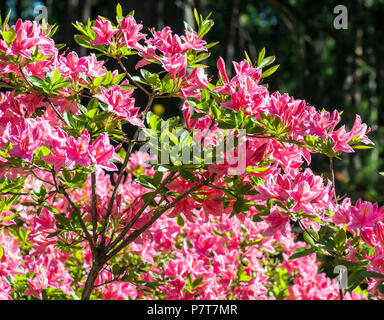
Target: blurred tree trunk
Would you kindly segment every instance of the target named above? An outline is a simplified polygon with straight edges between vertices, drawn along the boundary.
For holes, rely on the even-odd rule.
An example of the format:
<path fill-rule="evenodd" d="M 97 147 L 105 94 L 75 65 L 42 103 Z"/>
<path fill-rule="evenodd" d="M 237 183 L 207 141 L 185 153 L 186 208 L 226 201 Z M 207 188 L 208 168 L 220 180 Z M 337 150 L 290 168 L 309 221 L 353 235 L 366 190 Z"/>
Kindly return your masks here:
<path fill-rule="evenodd" d="M 80 4 L 79 8 L 81 15 L 80 20 L 85 24 L 87 23 L 88 19 L 92 18 L 92 7 L 91 0 L 84 0 L 80 2 Z M 81 47 L 80 50 L 80 55 L 83 56 L 87 55 L 87 51 L 88 52 L 87 48 Z"/>
<path fill-rule="evenodd" d="M 235 55 L 235 59 L 239 61 L 244 59 L 245 55 L 244 52 L 245 48 L 244 23 L 241 13 L 243 12 L 243 9 L 240 5 L 238 15 L 236 23 L 237 26 L 236 31 L 236 50 L 237 54 Z"/>
<path fill-rule="evenodd" d="M 17 0 L 16 3 L 15 11 L 16 17 L 16 19 L 21 18 L 22 18 L 23 11 L 22 0 Z M 1 0 L 3 1 L 5 0 Z"/>
<path fill-rule="evenodd" d="M 77 49 L 78 48 L 75 42 L 74 41 L 73 34 L 74 30 L 72 24 L 74 22 L 78 19 L 78 17 L 76 13 L 78 12 L 78 0 L 66 0 L 65 12 L 65 16 L 63 20 L 63 24 L 62 28 L 63 32 L 63 37 L 64 41 L 71 50 Z"/>
<path fill-rule="evenodd" d="M 206 16 L 208 13 L 207 14 L 206 9 L 207 1 L 205 0 L 193 0 L 193 4 L 199 14 L 203 14 L 201 15 Z"/>
<path fill-rule="evenodd" d="M 229 29 L 227 35 L 228 33 L 228 40 L 226 44 L 225 55 L 225 61 L 227 66 L 227 70 L 230 74 L 231 66 L 236 54 L 236 36 L 238 27 L 238 23 L 240 14 L 240 1 L 242 0 L 231 0 L 231 9 L 229 17 L 228 27 Z"/>
<path fill-rule="evenodd" d="M 0 13 L 3 20 L 6 16 L 8 12 L 7 5 L 5 0 L 2 0 L 0 3 Z"/>

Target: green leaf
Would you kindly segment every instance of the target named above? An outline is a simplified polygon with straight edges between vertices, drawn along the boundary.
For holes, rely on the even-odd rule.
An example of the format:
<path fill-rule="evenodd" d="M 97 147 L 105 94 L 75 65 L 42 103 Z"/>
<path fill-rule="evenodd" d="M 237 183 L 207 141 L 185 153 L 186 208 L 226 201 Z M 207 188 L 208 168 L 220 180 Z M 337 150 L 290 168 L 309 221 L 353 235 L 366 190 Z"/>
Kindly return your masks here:
<path fill-rule="evenodd" d="M 69 172 L 69 171 L 64 168 L 63 167 L 62 173 L 65 180 L 65 181 L 70 182 L 71 182 L 72 178 L 70 173 Z"/>
<path fill-rule="evenodd" d="M 258 66 L 259 69 L 263 69 L 262 68 L 271 64 L 276 60 L 275 56 L 269 56 L 265 58 Z"/>
<path fill-rule="evenodd" d="M 21 205 L 26 206 L 35 206 L 39 205 L 35 202 L 25 201 L 27 202 L 22 202 Z"/>
<path fill-rule="evenodd" d="M 233 210 L 235 213 L 239 213 L 242 212 L 243 208 L 243 198 L 239 198 L 234 202 L 233 206 Z"/>
<path fill-rule="evenodd" d="M 112 267 L 112 273 L 115 275 L 117 275 L 121 273 L 122 271 L 122 269 L 119 264 L 114 264 Z"/>
<path fill-rule="evenodd" d="M 155 190 L 156 188 L 156 186 L 154 184 L 153 178 L 149 176 L 144 175 L 140 175 L 140 177 L 138 179 L 139 183 L 143 186 L 149 189 L 151 189 Z"/>
<path fill-rule="evenodd" d="M 293 260 L 299 258 L 312 254 L 315 252 L 313 249 L 306 249 L 295 253 L 289 257 L 289 260 Z"/>
<path fill-rule="evenodd" d="M 56 68 L 52 76 L 52 80 L 54 84 L 55 83 L 59 81 L 60 79 L 60 72 L 58 68 Z"/>
<path fill-rule="evenodd" d="M 219 42 L 213 42 L 208 44 L 205 46 L 207 49 L 209 49 L 219 44 Z"/>
<path fill-rule="evenodd" d="M 320 237 L 319 239 L 319 234 L 313 229 L 312 228 L 308 228 L 306 231 L 317 241 L 319 241 Z"/>
<path fill-rule="evenodd" d="M 264 58 L 265 54 L 265 48 L 263 48 L 260 52 L 258 56 L 258 60 L 257 65 L 259 66 L 262 62 Z"/>
<path fill-rule="evenodd" d="M 153 177 L 153 184 L 157 187 L 159 187 L 161 183 L 163 176 L 163 172 L 159 171 L 156 171 Z"/>
<path fill-rule="evenodd" d="M 309 231 L 304 231 L 303 236 L 303 237 L 306 243 L 310 244 L 311 246 L 315 246 L 315 243 L 313 239 L 308 232 Z"/>
<path fill-rule="evenodd" d="M 158 126 L 161 120 L 159 116 L 158 116 L 152 112 L 149 111 L 146 116 L 146 119 L 148 124 L 151 129 L 156 130 L 158 129 Z"/>
<path fill-rule="evenodd" d="M 356 145 L 351 147 L 354 149 L 372 149 L 373 147 L 374 146 L 360 145 Z"/>
<path fill-rule="evenodd" d="M 189 170 L 180 170 L 180 175 L 184 180 L 194 183 L 196 178 L 195 177 L 191 171 Z"/>
<path fill-rule="evenodd" d="M 200 27 L 198 33 L 198 38 L 200 38 L 207 34 L 214 24 L 213 20 L 207 20 L 207 19 L 202 22 L 201 21 Z"/>
<path fill-rule="evenodd" d="M 51 238 L 61 234 L 65 231 L 63 230 L 59 230 L 57 231 L 56 231 L 52 233 L 51 233 L 45 238 Z"/>
<path fill-rule="evenodd" d="M 108 85 L 112 84 L 113 79 L 113 75 L 112 75 L 111 71 L 108 71 L 104 78 L 103 85 L 104 86 L 110 86 Z"/>
<path fill-rule="evenodd" d="M 177 223 L 180 227 L 183 227 L 185 224 L 185 222 L 182 216 L 178 215 L 180 216 L 178 216 L 175 218 Z"/>
<path fill-rule="evenodd" d="M 9 30 L 2 33 L 3 39 L 8 43 L 6 44 L 11 44 L 16 37 L 16 34 L 13 28 L 10 28 Z"/>
<path fill-rule="evenodd" d="M 281 65 L 278 65 L 274 66 L 262 73 L 261 78 L 265 78 L 272 75 L 279 67 Z"/>
<path fill-rule="evenodd" d="M 335 238 L 335 246 L 339 248 L 343 246 L 345 242 L 346 238 L 346 233 L 344 229 L 341 229 L 336 233 Z"/>
<path fill-rule="evenodd" d="M 93 79 L 93 83 L 92 81 L 93 86 L 98 87 L 103 83 L 105 76 L 101 76 L 103 77 L 98 77 Z"/>
<path fill-rule="evenodd" d="M 200 25 L 200 20 L 199 15 L 196 9 L 195 7 L 193 11 L 195 19 L 197 26 L 198 28 Z"/>
<path fill-rule="evenodd" d="M 124 79 L 125 75 L 123 72 L 122 74 L 120 74 L 114 77 L 112 81 L 112 84 L 115 85 L 119 84 L 123 79 Z"/>
<path fill-rule="evenodd" d="M 70 225 L 70 221 L 66 218 L 64 214 L 55 214 L 55 218 L 57 222 L 58 222 L 64 226 L 65 226 L 69 227 Z"/>
<path fill-rule="evenodd" d="M 4 32 L 5 28 L 5 27 L 8 23 L 12 12 L 12 10 L 10 9 L 3 23 L 2 31 Z"/>
<path fill-rule="evenodd" d="M 364 271 L 360 274 L 365 277 L 384 279 L 384 274 L 378 273 L 379 272 L 369 271 Z"/>
<path fill-rule="evenodd" d="M 40 88 L 45 87 L 45 81 L 39 77 L 35 76 L 30 76 L 29 80 L 31 84 L 35 86 Z"/>
<path fill-rule="evenodd" d="M 4 248 L 2 247 L 0 247 L 0 262 L 4 254 Z"/>
<path fill-rule="evenodd" d="M 116 7 L 116 13 L 118 20 L 122 20 L 123 18 L 122 6 L 121 6 L 119 2 Z"/>
<path fill-rule="evenodd" d="M 192 283 L 192 287 L 193 289 L 196 288 L 203 283 L 203 279 L 204 279 L 203 277 L 199 277 L 195 279 Z"/>
<path fill-rule="evenodd" d="M 88 177 L 88 173 L 83 171 L 78 171 L 80 172 L 77 172 L 71 182 L 72 184 L 77 185 L 82 185 L 86 181 Z"/>
<path fill-rule="evenodd" d="M 245 56 L 247 61 L 248 61 L 249 65 L 252 66 L 252 62 L 249 56 L 245 50 L 244 52 Z"/>
<path fill-rule="evenodd" d="M 7 216 L 0 221 L 2 222 L 6 222 L 11 220 L 17 217 L 18 215 L 19 214 L 15 214 L 13 215 Z M 1 256 L 0 259 L 1 261 Z"/>
<path fill-rule="evenodd" d="M 191 117 L 191 119 L 198 119 L 203 117 L 206 116 L 206 113 L 194 112 Z"/>
<path fill-rule="evenodd" d="M 92 46 L 90 44 L 90 40 L 88 36 L 84 35 L 82 35 L 76 34 L 74 37 L 75 42 L 79 45 L 84 47 L 92 49 Z"/>

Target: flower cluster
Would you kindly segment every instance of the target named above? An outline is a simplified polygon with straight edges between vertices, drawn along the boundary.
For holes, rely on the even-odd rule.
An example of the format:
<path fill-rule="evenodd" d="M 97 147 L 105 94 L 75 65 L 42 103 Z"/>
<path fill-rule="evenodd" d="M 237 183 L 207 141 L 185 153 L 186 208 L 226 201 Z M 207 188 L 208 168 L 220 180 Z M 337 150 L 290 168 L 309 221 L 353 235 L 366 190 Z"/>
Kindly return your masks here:
<path fill-rule="evenodd" d="M 347 130 L 338 111 L 318 110 L 304 101 L 277 92 L 271 93 L 263 81 L 278 68 L 263 69 L 276 60 L 261 51 L 255 64 L 248 56 L 242 61 L 233 63 L 234 75 L 229 77 L 222 57 L 217 60 L 217 70 L 209 76 L 202 62 L 209 57 L 209 45 L 203 38 L 214 22 L 195 13 L 197 31 L 187 24 L 183 35 L 175 35 L 169 26 L 146 35 L 141 32 L 143 26 L 131 15 L 124 17 L 118 5 L 116 24 L 102 16 L 86 25 L 78 22 L 74 25 L 81 34 L 75 36 L 79 44 L 117 61 L 123 71 L 109 71 L 94 53 L 81 58 L 74 52 L 61 52 L 52 39 L 54 28 L 22 20 L 10 27 L 6 21 L 0 28 L 0 86 L 5 88 L 0 97 L 0 299 L 58 298 L 147 299 L 350 299 L 381 298 L 384 291 L 383 279 L 384 207 L 359 199 L 353 206 L 350 198 L 338 199 L 331 174 L 316 175 L 310 168 L 312 153 L 320 153 L 332 159 L 340 158 L 342 154 L 373 143 L 366 135 L 371 131 L 358 115 L 351 129 Z M 150 111 L 154 99 L 179 98 L 185 122 L 177 118 L 163 119 Z M 326 263 L 320 267 L 319 254 L 349 266 L 353 281 L 340 291 Z M 123 63 L 132 55 L 141 57 L 132 76 Z M 148 97 L 147 106 L 136 106 L 135 90 L 142 90 Z M 233 137 L 236 142 L 221 149 L 223 138 Z M 202 146 L 208 158 L 194 154 L 197 146 Z M 152 63 L 162 69 L 157 74 L 146 70 Z M 137 131 L 130 137 L 123 129 L 128 124 Z M 183 156 L 192 154 L 194 159 L 183 163 Z M 145 146 L 136 153 L 132 153 L 142 142 Z M 164 162 L 163 153 L 170 157 Z"/>

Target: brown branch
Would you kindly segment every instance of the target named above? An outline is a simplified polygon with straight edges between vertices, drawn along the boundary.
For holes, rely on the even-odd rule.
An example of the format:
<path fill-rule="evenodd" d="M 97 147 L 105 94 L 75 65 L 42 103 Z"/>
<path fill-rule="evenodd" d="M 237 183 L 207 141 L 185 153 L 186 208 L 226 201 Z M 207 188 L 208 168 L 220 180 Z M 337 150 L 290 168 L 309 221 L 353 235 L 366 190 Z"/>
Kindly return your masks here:
<path fill-rule="evenodd" d="M 91 175 L 92 195 L 92 215 L 93 235 L 93 240 L 96 245 L 97 242 L 97 202 L 96 185 L 97 181 L 96 180 L 96 176 L 95 172 L 92 172 Z"/>
<path fill-rule="evenodd" d="M 58 111 L 51 101 L 50 101 L 49 97 L 45 96 L 47 97 L 45 97 L 47 102 L 49 103 L 51 107 L 59 118 L 61 120 L 65 123 L 66 123 L 64 118 L 63 117 Z"/>
<path fill-rule="evenodd" d="M 60 193 L 62 193 L 70 204 L 78 218 L 80 223 L 80 225 L 83 231 L 90 246 L 92 253 L 94 253 L 96 252 L 96 248 L 94 242 L 93 244 L 92 238 L 81 216 L 80 210 L 72 200 L 66 191 L 63 186 L 60 185 L 59 190 Z"/>
<path fill-rule="evenodd" d="M 126 75 L 132 83 L 133 83 L 149 96 L 151 95 L 151 93 L 141 85 L 141 84 L 134 80 L 133 79 L 129 72 L 127 70 L 123 63 L 122 64 L 121 58 L 118 58 L 117 60 L 119 64 L 124 71 Z"/>
<path fill-rule="evenodd" d="M 174 207 L 178 202 L 182 200 L 190 194 L 210 182 L 207 180 L 205 180 L 198 184 L 197 184 L 179 196 L 170 204 L 164 207 L 158 212 L 153 215 L 150 221 L 141 228 L 132 232 L 124 241 L 113 250 L 106 255 L 107 259 L 111 258 L 121 250 L 135 240 L 152 225 L 155 221 L 159 219 L 163 213 Z"/>
<path fill-rule="evenodd" d="M 127 166 L 129 161 L 130 156 L 135 145 L 136 145 L 136 141 L 138 137 L 140 130 L 140 128 L 138 128 L 135 133 L 133 138 L 129 143 L 128 149 L 125 156 L 124 162 L 119 172 L 111 198 L 109 202 L 105 220 L 105 222 L 102 233 L 101 245 L 105 248 L 105 242 L 110 220 L 110 217 L 112 213 L 113 206 L 117 193 L 118 189 L 120 185 Z M 149 98 L 146 108 L 147 110 L 151 104 L 152 106 L 153 99 L 154 99 L 153 95 L 150 95 Z"/>
<path fill-rule="evenodd" d="M 330 159 L 330 171 L 332 183 L 334 191 L 334 197 L 336 204 L 338 203 L 336 191 L 335 178 L 333 163 L 333 157 L 328 158 Z"/>
<path fill-rule="evenodd" d="M 167 176 L 164 180 L 159 186 L 153 193 L 151 196 L 144 204 L 130 221 L 126 227 L 124 227 L 124 228 L 118 237 L 106 247 L 106 251 L 108 252 L 110 250 L 118 243 L 123 239 L 130 229 L 141 215 L 148 206 L 161 191 L 164 187 L 165 185 L 169 183 L 176 173 L 177 172 L 172 172 L 171 174 Z"/>

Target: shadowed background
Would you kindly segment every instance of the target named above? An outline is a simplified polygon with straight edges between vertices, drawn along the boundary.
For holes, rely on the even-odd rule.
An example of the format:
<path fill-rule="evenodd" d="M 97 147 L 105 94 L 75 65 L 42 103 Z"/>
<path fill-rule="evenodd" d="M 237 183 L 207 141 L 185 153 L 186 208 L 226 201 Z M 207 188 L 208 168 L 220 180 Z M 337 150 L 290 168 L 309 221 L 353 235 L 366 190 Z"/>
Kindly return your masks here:
<path fill-rule="evenodd" d="M 90 16 L 93 20 L 100 14 L 114 21 L 116 4 L 120 1 L 125 14 L 135 9 L 135 19 L 144 24 L 143 32 L 149 34 L 148 27 L 161 28 L 168 25 L 177 33 L 183 33 L 185 20 L 194 27 L 192 11 L 194 7 L 205 17 L 210 11 L 215 24 L 206 38 L 207 42 L 219 41 L 220 44 L 212 48 L 212 55 L 207 63 L 210 67 L 207 72 L 217 78 L 215 66 L 218 57 L 221 56 L 225 59 L 229 73 L 233 72 L 231 61 L 244 59 L 245 49 L 254 61 L 258 53 L 265 46 L 268 55 L 275 55 L 280 68 L 269 80 L 271 92 L 275 91 L 286 92 L 298 99 L 304 99 L 319 109 L 344 110 L 342 121 L 351 129 L 356 114 L 360 114 L 363 121 L 378 128 L 369 136 L 376 144 L 375 149 L 358 151 L 353 155 L 344 154 L 341 161 L 335 161 L 337 194 L 341 195 L 348 193 L 354 201 L 360 197 L 383 204 L 384 179 L 378 172 L 384 170 L 383 156 L 384 120 L 384 30 L 382 23 L 384 15 L 384 0 L 354 0 L 332 1 L 292 0 L 135 0 L 106 1 L 96 0 L 0 0 L 0 9 L 3 17 L 12 8 L 11 22 L 15 22 L 17 18 L 32 19 L 38 14 L 33 12 L 36 5 L 45 5 L 48 9 L 48 23 L 59 25 L 59 29 L 54 38 L 57 43 L 66 43 L 70 50 L 75 50 L 82 55 L 87 54 L 87 50 L 78 47 L 72 38 L 76 31 L 72 24 L 77 20 L 86 22 Z M 336 16 L 333 12 L 335 6 L 342 4 L 348 9 L 348 30 L 337 30 L 332 26 Z M 324 176 L 329 176 L 329 164 L 327 158 L 320 156 L 314 156 L 312 166 L 315 172 L 324 172 Z M 179 114 L 179 101 L 175 100 L 161 101 L 165 109 L 164 117 Z M 146 102 L 141 94 L 136 97 L 138 106 L 143 106 Z M 134 57 L 126 62 L 127 67 L 132 69 L 137 61 Z M 113 69 L 119 67 L 109 60 L 108 67 Z"/>

